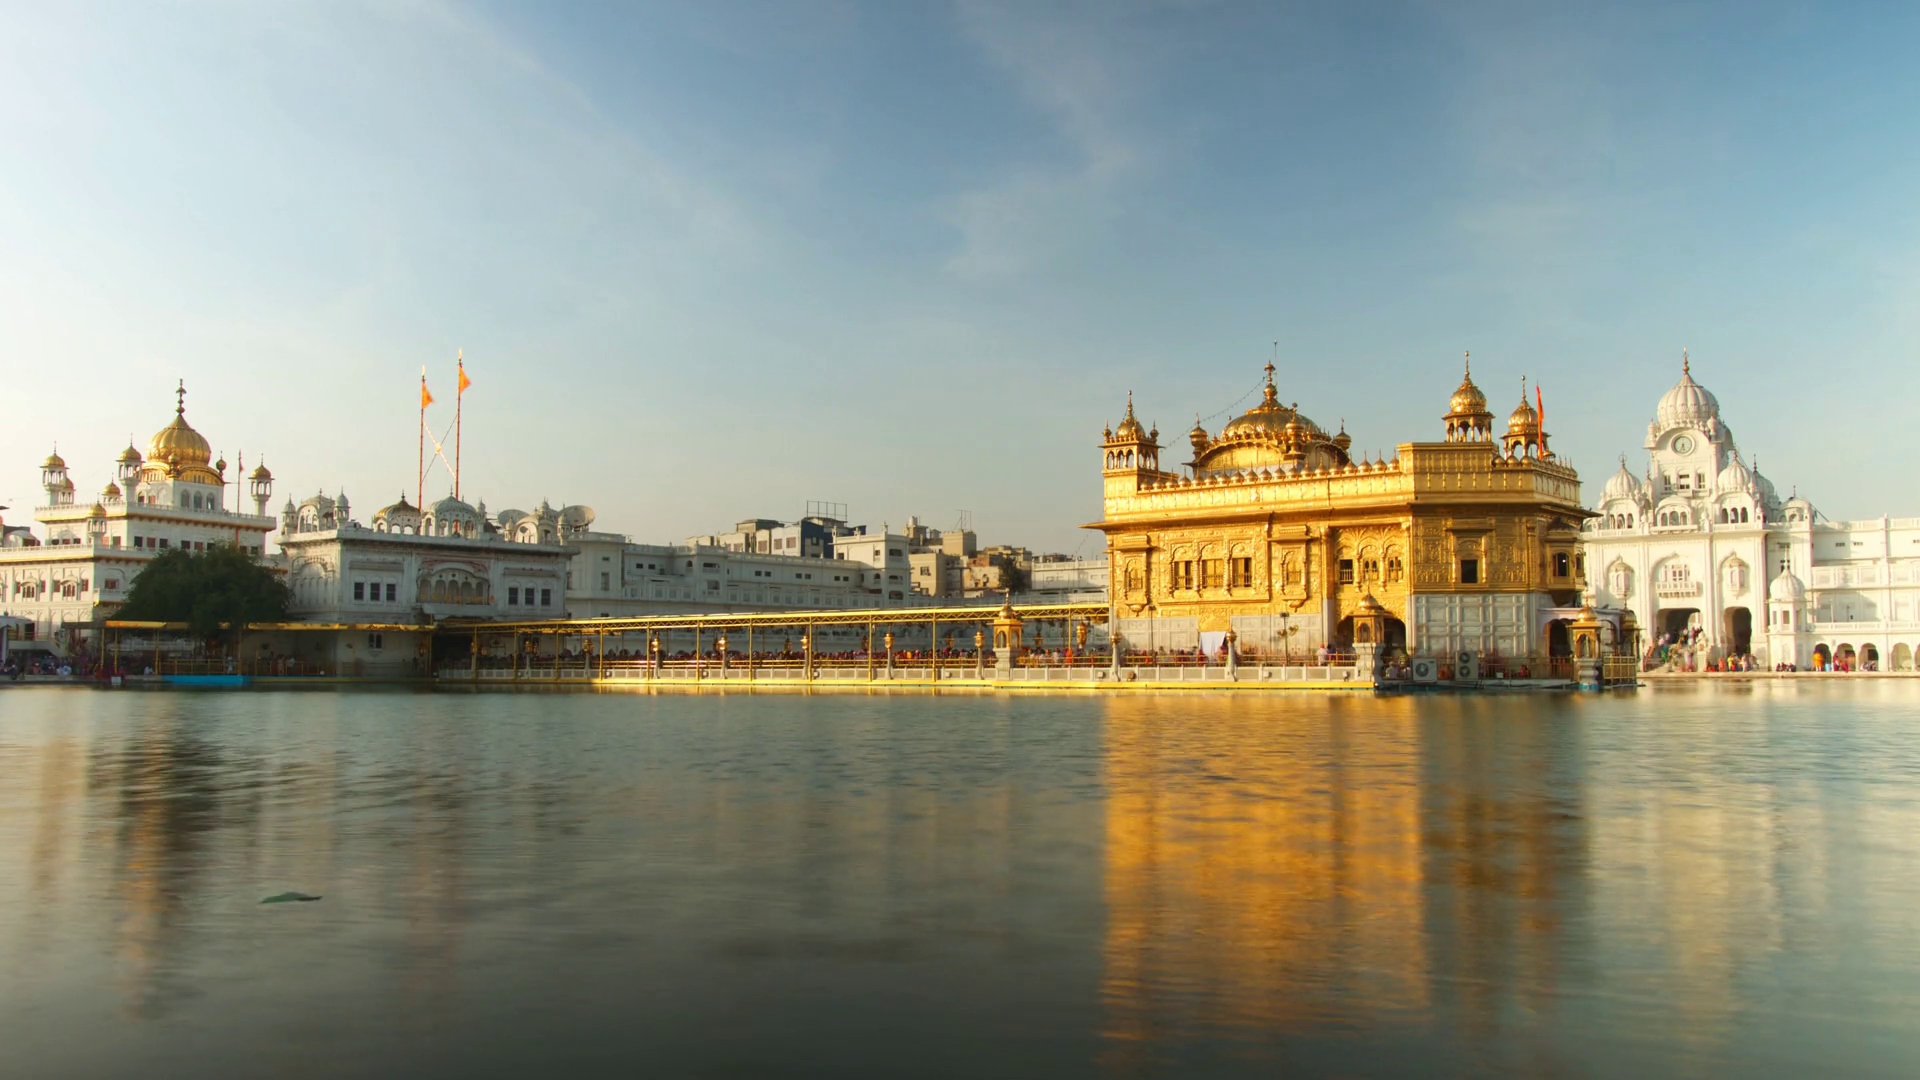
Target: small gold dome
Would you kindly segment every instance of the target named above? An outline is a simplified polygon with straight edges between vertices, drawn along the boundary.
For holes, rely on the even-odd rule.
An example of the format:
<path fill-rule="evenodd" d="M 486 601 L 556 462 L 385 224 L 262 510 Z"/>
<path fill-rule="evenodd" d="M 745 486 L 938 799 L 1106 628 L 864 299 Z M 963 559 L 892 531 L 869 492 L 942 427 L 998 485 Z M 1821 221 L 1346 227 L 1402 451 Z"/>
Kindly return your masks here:
<path fill-rule="evenodd" d="M 106 517 L 106 511 L 104 507 L 100 502 L 96 501 L 91 508 L 89 513 L 89 517 L 94 518 L 102 518 Z"/>
<path fill-rule="evenodd" d="M 272 475 L 265 465 L 261 463 L 250 473 L 250 479 L 255 480 L 272 480 Z"/>
<path fill-rule="evenodd" d="M 1454 392 L 1450 400 L 1450 411 L 1455 414 L 1481 413 L 1487 411 L 1487 400 L 1483 392 L 1471 381 L 1470 372 Z"/>
<path fill-rule="evenodd" d="M 1129 392 L 1126 415 L 1116 429 L 1114 437 L 1118 439 L 1145 439 L 1145 431 L 1136 418 L 1133 407 L 1131 392 Z"/>
<path fill-rule="evenodd" d="M 130 443 L 117 459 L 121 464 L 141 464 L 144 460 L 139 450 Z"/>
<path fill-rule="evenodd" d="M 66 468 L 66 464 L 63 458 L 56 451 L 48 456 L 43 463 L 42 469 L 62 469 Z"/>
<path fill-rule="evenodd" d="M 1510 415 L 1508 428 L 1509 434 L 1528 433 L 1537 432 L 1539 425 L 1538 415 L 1533 405 L 1523 398 L 1519 404 Z"/>
<path fill-rule="evenodd" d="M 122 497 L 122 492 L 117 483 L 110 480 L 102 492 L 102 497 L 116 500 Z"/>

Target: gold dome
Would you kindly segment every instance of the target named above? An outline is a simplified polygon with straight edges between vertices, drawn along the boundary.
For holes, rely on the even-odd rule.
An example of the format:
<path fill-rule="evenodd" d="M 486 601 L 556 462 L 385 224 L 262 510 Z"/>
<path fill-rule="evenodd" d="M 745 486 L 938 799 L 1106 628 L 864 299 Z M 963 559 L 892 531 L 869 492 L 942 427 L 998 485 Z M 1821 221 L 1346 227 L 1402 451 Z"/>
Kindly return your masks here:
<path fill-rule="evenodd" d="M 89 512 L 89 517 L 94 518 L 102 518 L 106 517 L 106 511 L 104 506 L 97 500 L 92 506 Z"/>
<path fill-rule="evenodd" d="M 122 492 L 117 483 L 110 480 L 102 492 L 102 497 L 116 500 L 122 498 Z"/>
<path fill-rule="evenodd" d="M 145 463 L 150 470 L 157 469 L 166 475 L 198 483 L 221 484 L 223 479 L 209 466 L 213 455 L 210 445 L 184 418 L 184 383 L 176 390 L 177 400 L 175 419 L 151 438 Z"/>
<path fill-rule="evenodd" d="M 213 457 L 209 443 L 185 421 L 183 411 L 168 425 L 151 438 L 147 457 L 149 461 L 171 462 L 178 467 L 194 465 L 206 466 Z"/>
<path fill-rule="evenodd" d="M 66 464 L 63 458 L 56 451 L 48 456 L 43 463 L 42 469 L 62 469 L 66 468 Z"/>
<path fill-rule="evenodd" d="M 263 462 L 256 466 L 256 469 L 251 472 L 250 477 L 251 480 L 272 480 L 272 475 Z"/>
<path fill-rule="evenodd" d="M 137 465 L 142 463 L 144 459 L 138 449 L 130 443 L 127 447 L 119 456 L 117 460 L 123 464 Z"/>
<path fill-rule="evenodd" d="M 1479 414 L 1487 412 L 1487 400 L 1485 395 L 1471 379 L 1469 359 L 1463 373 L 1463 381 L 1450 398 L 1450 413 L 1456 415 Z"/>
<path fill-rule="evenodd" d="M 1286 435 L 1290 429 L 1297 436 L 1303 433 L 1318 438 L 1324 438 L 1326 433 L 1313 422 L 1298 413 L 1297 406 L 1290 407 L 1279 404 L 1273 378 L 1274 366 L 1270 363 L 1266 368 L 1266 378 L 1262 401 L 1247 412 L 1231 421 L 1223 428 L 1220 438 L 1224 440 L 1239 435 L 1266 434 L 1277 438 Z"/>
<path fill-rule="evenodd" d="M 1524 432 L 1530 433 L 1538 430 L 1539 422 L 1538 415 L 1533 405 L 1523 398 L 1520 403 L 1511 414 L 1509 420 L 1509 435 Z"/>

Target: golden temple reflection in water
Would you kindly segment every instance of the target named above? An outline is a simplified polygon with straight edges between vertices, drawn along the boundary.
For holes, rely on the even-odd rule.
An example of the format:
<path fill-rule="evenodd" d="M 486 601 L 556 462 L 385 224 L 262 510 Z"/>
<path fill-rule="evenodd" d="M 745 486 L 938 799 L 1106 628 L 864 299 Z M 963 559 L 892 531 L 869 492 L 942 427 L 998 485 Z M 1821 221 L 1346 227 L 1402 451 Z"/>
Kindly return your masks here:
<path fill-rule="evenodd" d="M 1425 1011 L 1432 990 L 1423 898 L 1420 749 L 1408 702 L 1384 702 L 1338 712 L 1331 721 L 1292 725 L 1263 709 L 1237 707 L 1238 702 L 1116 698 L 1106 701 L 1107 866 L 1105 892 L 1109 914 L 1102 990 L 1113 1038 L 1140 1039 L 1162 1026 L 1305 1027 L 1367 1018 L 1356 1013 Z M 1195 704 L 1204 704 L 1208 723 L 1189 723 Z"/>
<path fill-rule="evenodd" d="M 1561 733 L 1521 730 L 1485 714 L 1484 702 L 1399 698 L 1318 704 L 1296 719 L 1272 711 L 1271 703 L 1122 698 L 1105 701 L 1107 805 L 1105 894 L 1109 913 L 1102 992 L 1112 1038 L 1136 1042 L 1168 1028 L 1210 1027 L 1272 1033 L 1337 1025 L 1425 1027 L 1440 1018 L 1489 1030 L 1509 1007 L 1549 1010 L 1579 910 L 1585 858 L 1579 816 L 1566 800 L 1578 798 L 1578 781 L 1552 759 Z M 1489 799 L 1480 783 L 1492 771 L 1495 739 L 1500 762 L 1526 761 L 1523 774 L 1503 778 L 1512 796 Z M 1437 994 L 1435 971 L 1445 971 L 1446 993 Z"/>

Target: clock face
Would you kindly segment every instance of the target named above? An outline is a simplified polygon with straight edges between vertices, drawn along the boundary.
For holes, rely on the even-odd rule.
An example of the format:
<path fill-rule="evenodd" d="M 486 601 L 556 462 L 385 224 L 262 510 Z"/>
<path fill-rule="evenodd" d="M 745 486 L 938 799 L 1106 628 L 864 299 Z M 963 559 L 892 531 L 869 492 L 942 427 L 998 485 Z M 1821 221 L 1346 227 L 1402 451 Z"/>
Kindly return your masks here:
<path fill-rule="evenodd" d="M 1672 445 L 1675 452 L 1682 455 L 1690 453 L 1694 446 L 1693 440 L 1687 436 L 1684 435 L 1676 437 Z"/>

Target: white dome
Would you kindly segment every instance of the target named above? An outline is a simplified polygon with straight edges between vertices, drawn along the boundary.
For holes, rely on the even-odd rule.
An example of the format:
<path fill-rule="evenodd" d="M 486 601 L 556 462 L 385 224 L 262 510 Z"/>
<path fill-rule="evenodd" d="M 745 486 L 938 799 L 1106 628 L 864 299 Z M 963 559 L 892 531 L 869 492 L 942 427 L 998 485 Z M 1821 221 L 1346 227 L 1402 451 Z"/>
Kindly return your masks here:
<path fill-rule="evenodd" d="M 433 504 L 431 512 L 436 519 L 463 518 L 474 521 L 479 516 L 474 507 L 450 495 Z"/>
<path fill-rule="evenodd" d="M 1801 602 L 1806 599 L 1806 586 L 1789 570 L 1785 570 L 1769 584 L 1769 599 L 1776 602 Z"/>
<path fill-rule="evenodd" d="M 1618 471 L 1608 480 L 1603 492 L 1603 499 L 1608 501 L 1620 499 L 1638 500 L 1642 492 L 1642 486 L 1638 478 L 1628 471 L 1624 457 L 1622 457 Z"/>
<path fill-rule="evenodd" d="M 1737 492 L 1746 493 L 1752 489 L 1754 482 L 1754 475 L 1740 460 L 1737 453 L 1720 472 L 1716 481 L 1716 488 L 1720 493 Z"/>
<path fill-rule="evenodd" d="M 1713 394 L 1691 378 L 1689 364 L 1683 362 L 1683 379 L 1663 396 L 1657 408 L 1656 423 L 1662 428 L 1685 426 L 1704 428 L 1719 417 L 1719 405 Z"/>

